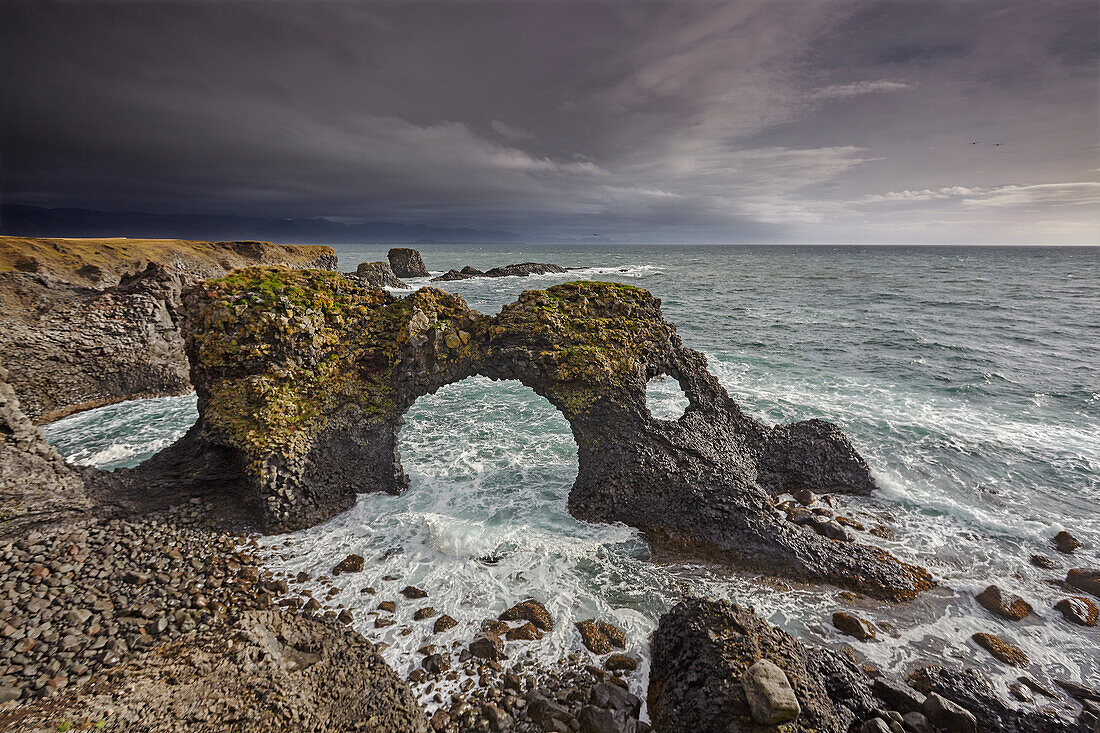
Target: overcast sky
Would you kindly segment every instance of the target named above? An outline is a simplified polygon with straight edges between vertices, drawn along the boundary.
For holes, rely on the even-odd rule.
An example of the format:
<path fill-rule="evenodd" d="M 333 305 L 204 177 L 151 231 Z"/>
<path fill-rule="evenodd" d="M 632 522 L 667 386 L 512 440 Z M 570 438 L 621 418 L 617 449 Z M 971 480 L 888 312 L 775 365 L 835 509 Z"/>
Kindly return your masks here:
<path fill-rule="evenodd" d="M 483 2 L 62 2 L 0 0 L 0 185 L 5 202 L 102 209 L 364 219 L 516 231 L 527 241 L 740 242 L 1099 243 L 1100 226 L 1100 1 L 838 2 Z"/>

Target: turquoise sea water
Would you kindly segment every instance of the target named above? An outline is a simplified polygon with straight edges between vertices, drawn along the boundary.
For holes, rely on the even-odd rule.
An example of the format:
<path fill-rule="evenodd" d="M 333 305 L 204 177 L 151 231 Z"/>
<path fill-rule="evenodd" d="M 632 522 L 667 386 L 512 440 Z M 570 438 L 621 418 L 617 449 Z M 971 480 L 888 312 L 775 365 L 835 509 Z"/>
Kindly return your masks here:
<path fill-rule="evenodd" d="M 878 641 L 857 647 L 872 662 L 899 672 L 926 663 L 978 666 L 1001 687 L 1021 672 L 1001 665 L 968 639 L 977 630 L 997 634 L 1018 644 L 1032 658 L 1031 674 L 1041 679 L 1057 676 L 1093 683 L 1100 678 L 1100 631 L 1069 625 L 1051 606 L 1067 593 L 1051 583 L 1065 574 L 1037 569 L 1027 562 L 1032 553 L 1047 553 L 1069 567 L 1100 564 L 1100 249 L 1001 248 L 488 246 L 424 245 L 419 248 L 433 273 L 470 264 L 480 268 L 531 260 L 585 268 L 565 276 L 489 279 L 437 284 L 464 296 L 473 307 L 492 314 L 524 290 L 573 279 L 619 279 L 657 294 L 685 344 L 707 354 L 712 370 L 749 414 L 770 423 L 820 417 L 839 423 L 871 464 L 882 490 L 870 499 L 845 499 L 847 514 L 892 528 L 891 540 L 861 536 L 931 570 L 941 586 L 910 604 L 857 603 L 856 612 L 885 625 Z M 711 593 L 748 603 L 792 632 L 829 645 L 846 642 L 828 623 L 832 611 L 848 607 L 830 587 L 809 587 L 690 566 L 658 566 L 646 561 L 646 543 L 629 527 L 578 523 L 564 509 L 576 468 L 576 449 L 565 420 L 545 401 L 517 383 L 473 378 L 421 399 L 410 409 L 400 436 L 402 459 L 413 485 L 402 497 L 363 495 L 355 508 L 320 527 L 268 541 L 287 556 L 278 562 L 290 571 L 325 572 L 350 551 L 369 558 L 363 578 L 340 576 L 341 593 L 332 601 L 355 609 L 358 629 L 392 645 L 385 654 L 402 671 L 418 662 L 421 644 L 469 640 L 474 624 L 531 595 L 541 599 L 559 621 L 553 633 L 529 649 L 547 661 L 580 647 L 571 621 L 596 616 L 614 620 L 628 631 L 633 652 L 642 655 L 659 615 L 683 593 Z M 48 436 L 74 461 L 102 466 L 133 465 L 180 435 L 195 417 L 193 396 L 126 403 L 67 418 L 47 427 Z M 972 598 L 990 582 L 1020 593 L 1037 609 L 1033 617 L 1015 625 L 990 616 Z M 428 589 L 430 604 L 461 621 L 459 628 L 435 638 L 396 591 L 410 583 Z M 385 257 L 386 246 L 338 246 L 342 269 Z M 1088 545 L 1070 558 L 1052 551 L 1048 538 L 1065 528 Z M 368 611 L 394 597 L 399 601 L 397 625 L 376 631 Z M 655 409 L 676 410 L 676 384 L 656 385 Z M 359 594 L 361 585 L 375 585 L 377 596 Z M 641 690 L 647 664 L 631 682 Z"/>

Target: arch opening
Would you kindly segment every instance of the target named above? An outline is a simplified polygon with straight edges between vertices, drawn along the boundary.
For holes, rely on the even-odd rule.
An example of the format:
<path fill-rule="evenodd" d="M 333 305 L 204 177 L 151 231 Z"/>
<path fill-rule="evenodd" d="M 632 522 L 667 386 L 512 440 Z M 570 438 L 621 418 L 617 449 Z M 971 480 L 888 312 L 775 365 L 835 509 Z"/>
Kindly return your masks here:
<path fill-rule="evenodd" d="M 663 420 L 674 421 L 683 416 L 689 406 L 689 400 L 679 380 L 669 375 L 660 374 L 649 379 L 646 386 L 646 405 L 652 417 Z"/>

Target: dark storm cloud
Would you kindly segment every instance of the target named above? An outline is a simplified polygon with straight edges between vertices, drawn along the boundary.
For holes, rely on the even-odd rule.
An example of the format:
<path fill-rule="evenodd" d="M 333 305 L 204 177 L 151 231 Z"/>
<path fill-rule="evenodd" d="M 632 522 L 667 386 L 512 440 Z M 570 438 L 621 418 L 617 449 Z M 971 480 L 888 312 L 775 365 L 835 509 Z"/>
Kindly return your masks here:
<path fill-rule="evenodd" d="M 324 216 L 513 230 L 532 240 L 591 236 L 594 231 L 622 240 L 679 241 L 1022 241 L 1085 241 L 1097 238 L 1097 118 L 1096 3 L 887 2 L 581 3 L 27 2 L 0 2 L 3 116 L 0 181 L 6 201 L 87 208 L 301 217 Z"/>

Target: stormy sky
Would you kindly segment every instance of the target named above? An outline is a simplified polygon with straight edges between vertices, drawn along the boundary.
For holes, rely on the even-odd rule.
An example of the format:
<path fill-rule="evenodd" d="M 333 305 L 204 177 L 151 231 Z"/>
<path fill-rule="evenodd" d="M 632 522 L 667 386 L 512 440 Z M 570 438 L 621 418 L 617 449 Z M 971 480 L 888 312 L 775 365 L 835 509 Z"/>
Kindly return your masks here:
<path fill-rule="evenodd" d="M 1099 243 L 1100 227 L 1100 2 L 869 1 L 623 2 L 512 1 L 508 2 L 213 2 L 0 0 L 0 192 L 7 203 L 133 211 L 369 220 L 509 230 L 529 241 L 708 242 Z"/>

